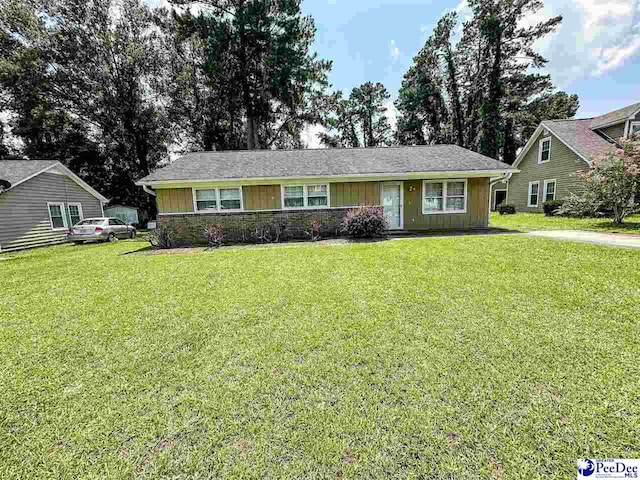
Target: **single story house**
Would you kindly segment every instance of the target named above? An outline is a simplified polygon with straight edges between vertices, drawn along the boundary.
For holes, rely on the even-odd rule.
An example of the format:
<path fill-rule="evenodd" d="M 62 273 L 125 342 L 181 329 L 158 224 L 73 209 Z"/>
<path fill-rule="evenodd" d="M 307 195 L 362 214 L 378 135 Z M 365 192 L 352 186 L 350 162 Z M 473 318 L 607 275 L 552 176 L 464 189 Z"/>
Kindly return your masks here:
<path fill-rule="evenodd" d="M 615 150 L 620 139 L 629 137 L 640 132 L 640 102 L 595 118 L 568 120 L 547 120 L 542 122 L 517 157 L 513 166 L 520 171 L 514 174 L 504 183 L 497 182 L 493 187 L 492 197 L 506 195 L 507 203 L 514 205 L 518 211 L 541 212 L 544 201 L 567 198 L 572 194 L 581 194 L 584 190 L 583 183 L 576 172 L 590 168 L 594 157 Z M 502 189 L 506 193 L 499 193 Z"/>
<path fill-rule="evenodd" d="M 103 205 L 109 201 L 57 160 L 0 160 L 0 184 L 5 186 L 0 192 L 0 248 L 1 252 L 53 244 L 65 241 L 68 228 L 84 218 L 103 216 Z"/>
<path fill-rule="evenodd" d="M 104 215 L 108 217 L 117 218 L 128 224 L 137 225 L 139 222 L 138 208 L 122 205 L 110 205 L 104 209 Z"/>
<path fill-rule="evenodd" d="M 248 241 L 266 225 L 285 224 L 288 238 L 304 238 L 313 219 L 320 220 L 323 236 L 337 235 L 346 211 L 360 205 L 383 206 L 390 230 L 417 231 L 479 229 L 488 228 L 490 179 L 501 177 L 518 171 L 509 165 L 454 145 L 378 148 L 232 151 L 190 153 L 136 182 L 157 198 L 158 224 L 173 225 L 184 243 L 198 243 L 204 239 L 204 230 L 208 225 L 219 224 L 224 226 L 226 239 L 230 241 Z"/>

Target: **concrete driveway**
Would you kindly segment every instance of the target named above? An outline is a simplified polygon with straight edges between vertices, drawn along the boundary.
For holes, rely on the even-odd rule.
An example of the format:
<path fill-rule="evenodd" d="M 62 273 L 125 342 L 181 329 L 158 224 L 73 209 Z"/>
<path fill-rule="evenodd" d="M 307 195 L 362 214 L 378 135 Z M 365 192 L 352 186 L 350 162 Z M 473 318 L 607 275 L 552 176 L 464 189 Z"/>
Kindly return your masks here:
<path fill-rule="evenodd" d="M 530 235 L 555 239 L 586 243 L 590 243 L 630 248 L 640 248 L 640 235 L 615 234 L 611 233 L 604 233 L 585 231 L 559 230 L 551 231 L 532 231 L 527 233 Z"/>

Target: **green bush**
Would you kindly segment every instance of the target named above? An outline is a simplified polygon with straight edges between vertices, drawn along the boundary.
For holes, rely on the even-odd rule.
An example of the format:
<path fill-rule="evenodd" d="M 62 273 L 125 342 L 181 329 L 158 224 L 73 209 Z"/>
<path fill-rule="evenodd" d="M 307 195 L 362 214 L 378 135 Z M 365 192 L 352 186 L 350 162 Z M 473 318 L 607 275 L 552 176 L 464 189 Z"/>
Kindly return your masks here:
<path fill-rule="evenodd" d="M 343 220 L 342 227 L 342 231 L 350 237 L 357 238 L 370 238 L 382 236 L 387 229 L 387 225 L 382 207 L 367 206 L 363 206 L 347 212 Z"/>
<path fill-rule="evenodd" d="M 160 225 L 159 227 L 151 231 L 146 235 L 145 239 L 150 243 L 153 248 L 160 249 L 168 249 L 172 248 L 175 244 L 176 231 L 171 227 L 164 225 Z"/>
<path fill-rule="evenodd" d="M 500 215 L 511 215 L 516 213 L 516 208 L 515 206 L 510 204 L 503 203 L 498 206 L 498 211 Z"/>
<path fill-rule="evenodd" d="M 606 216 L 606 211 L 603 210 L 603 206 L 601 202 L 595 200 L 592 196 L 585 193 L 584 195 L 580 196 L 573 194 L 564 200 L 562 206 L 556 211 L 556 215 L 578 218 L 593 218 Z"/>
<path fill-rule="evenodd" d="M 557 211 L 563 206 L 563 200 L 548 200 L 550 201 L 545 201 L 543 204 L 543 210 L 545 215 L 547 216 L 551 216 L 556 215 Z"/>

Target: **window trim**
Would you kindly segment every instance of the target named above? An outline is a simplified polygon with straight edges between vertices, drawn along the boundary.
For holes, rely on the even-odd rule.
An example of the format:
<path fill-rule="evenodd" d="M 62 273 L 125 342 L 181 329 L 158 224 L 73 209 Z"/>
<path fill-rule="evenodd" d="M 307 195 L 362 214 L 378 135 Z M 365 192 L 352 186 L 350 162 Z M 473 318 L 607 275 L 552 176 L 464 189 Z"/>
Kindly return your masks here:
<path fill-rule="evenodd" d="M 82 209 L 82 204 L 78 202 L 68 202 L 67 205 L 67 212 L 71 225 L 68 227 L 72 227 L 74 225 L 72 220 L 70 211 L 69 207 L 74 206 L 78 208 L 79 216 L 80 214 L 80 220 L 78 221 L 83 221 L 84 217 Z"/>
<path fill-rule="evenodd" d="M 556 199 L 557 191 L 557 180 L 555 179 L 547 179 L 549 180 L 544 180 L 543 185 L 543 203 L 547 201 L 552 201 Z M 554 188 L 553 197 L 551 200 L 547 200 L 546 195 L 547 197 L 547 185 L 551 183 L 555 184 L 554 185 Z"/>
<path fill-rule="evenodd" d="M 423 180 L 421 193 L 422 215 L 428 215 L 466 214 L 468 205 L 468 178 L 461 179 L 459 178 L 452 178 L 450 179 L 445 179 Z M 425 211 L 425 184 L 440 183 L 443 185 L 443 210 L 439 211 Z M 464 208 L 461 210 L 451 210 L 447 209 L 447 184 L 450 182 L 464 182 Z"/>
<path fill-rule="evenodd" d="M 47 202 L 47 210 L 49 217 L 50 223 L 50 227 L 51 231 L 64 231 L 69 228 L 68 224 L 68 220 L 66 214 L 65 204 L 62 202 Z M 50 208 L 52 206 L 59 206 L 61 210 L 61 213 L 63 221 L 63 227 L 54 228 L 53 221 Z"/>
<path fill-rule="evenodd" d="M 296 183 L 290 184 L 281 184 L 281 210 L 310 210 L 329 209 L 331 208 L 330 193 L 330 183 L 308 183 L 304 184 Z M 308 206 L 308 186 L 326 186 L 327 194 L 327 206 Z M 303 206 L 299 207 L 285 207 L 285 187 L 300 187 L 301 185 L 303 188 Z"/>
<path fill-rule="evenodd" d="M 242 186 L 235 187 L 212 187 L 202 188 L 192 187 L 193 212 L 196 213 L 235 213 L 244 211 L 243 192 Z M 235 189 L 240 191 L 240 209 L 224 209 L 221 207 L 220 190 L 233 190 Z M 216 192 L 216 208 L 202 209 L 201 211 L 197 206 L 197 191 L 210 191 L 212 190 Z"/>
<path fill-rule="evenodd" d="M 552 140 L 551 142 L 552 137 L 549 135 L 539 140 L 538 160 L 538 164 L 542 164 L 547 163 L 551 160 L 552 144 Z M 542 160 L 542 155 L 544 142 L 548 142 L 547 141 L 549 142 L 549 158 L 546 160 Z"/>
<path fill-rule="evenodd" d="M 539 204 L 540 196 L 540 181 L 532 181 L 528 183 L 528 188 L 527 207 L 530 208 L 538 208 Z M 531 204 L 532 188 L 533 185 L 536 185 L 537 194 L 536 197 L 536 204 Z"/>
<path fill-rule="evenodd" d="M 640 126 L 640 121 L 630 121 L 629 124 L 628 134 L 628 138 L 631 138 L 633 134 L 633 127 L 636 126 Z M 640 129 L 636 134 L 636 135 L 640 135 Z"/>

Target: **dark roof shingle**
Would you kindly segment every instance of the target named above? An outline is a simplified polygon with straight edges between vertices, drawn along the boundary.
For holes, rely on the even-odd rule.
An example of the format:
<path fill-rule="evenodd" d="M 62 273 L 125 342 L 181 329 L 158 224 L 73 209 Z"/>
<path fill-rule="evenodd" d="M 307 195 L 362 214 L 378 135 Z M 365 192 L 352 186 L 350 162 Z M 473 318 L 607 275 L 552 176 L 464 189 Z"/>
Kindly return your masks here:
<path fill-rule="evenodd" d="M 551 120 L 543 121 L 542 125 L 548 129 L 571 148 L 588 161 L 591 161 L 593 156 L 608 152 L 616 148 L 615 146 L 607 141 L 591 129 L 591 119 L 584 119 L 582 120 Z"/>
<path fill-rule="evenodd" d="M 512 170 L 511 166 L 474 152 L 454 145 L 435 145 L 404 147 L 336 149 L 270 150 L 208 152 L 190 153 L 140 180 L 139 183 L 185 180 L 215 180 L 257 178 L 301 178 L 315 176 L 392 175 L 396 174 L 426 172 L 487 171 L 497 172 Z"/>
<path fill-rule="evenodd" d="M 0 160 L 0 179 L 9 181 L 12 185 L 16 185 L 21 181 L 59 162 L 55 160 Z"/>
<path fill-rule="evenodd" d="M 590 127 L 593 129 L 599 128 L 608 125 L 622 122 L 635 113 L 640 110 L 640 102 L 628 106 L 605 114 L 592 119 Z"/>

